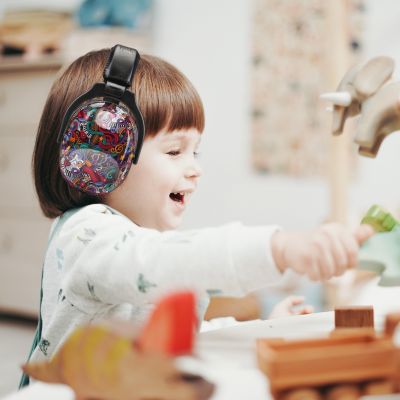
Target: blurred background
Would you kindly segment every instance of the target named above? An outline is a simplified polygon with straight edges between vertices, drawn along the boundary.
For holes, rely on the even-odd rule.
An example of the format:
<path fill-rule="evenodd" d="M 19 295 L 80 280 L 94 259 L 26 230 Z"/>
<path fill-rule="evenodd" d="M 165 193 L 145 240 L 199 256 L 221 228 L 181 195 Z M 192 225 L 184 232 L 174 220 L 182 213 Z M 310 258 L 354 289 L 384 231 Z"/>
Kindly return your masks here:
<path fill-rule="evenodd" d="M 378 55 L 388 55 L 396 60 L 395 78 L 400 70 L 399 33 L 400 3 L 394 0 L 282 0 L 65 0 L 59 4 L 50 0 L 1 0 L 0 5 L 0 224 L 0 308 L 3 323 L 0 327 L 0 359 L 8 361 L 0 365 L 0 376 L 7 377 L 0 385 L 0 395 L 15 388 L 19 365 L 27 353 L 38 308 L 41 265 L 51 222 L 41 216 L 32 184 L 30 163 L 36 129 L 49 88 L 59 70 L 83 53 L 120 43 L 165 58 L 184 72 L 198 89 L 205 107 L 207 121 L 199 154 L 204 173 L 186 216 L 184 228 L 211 226 L 239 220 L 246 224 L 277 224 L 288 229 L 310 229 L 324 222 L 336 220 L 355 226 L 371 204 L 379 203 L 398 217 L 400 210 L 400 134 L 391 135 L 384 141 L 376 159 L 360 158 L 352 141 L 355 126 L 349 123 L 342 137 L 330 137 L 331 113 L 324 111 L 328 105 L 318 98 L 320 93 L 334 90 L 345 72 L 352 65 Z M 382 307 L 400 298 L 394 289 L 378 289 L 372 277 L 349 275 L 323 287 L 289 276 L 279 288 L 270 288 L 257 294 L 262 318 L 267 315 L 271 302 L 290 292 L 304 293 L 317 310 L 332 309 L 332 305 L 346 302 L 374 304 Z M 3 346 L 11 336 L 17 342 L 12 346 Z"/>

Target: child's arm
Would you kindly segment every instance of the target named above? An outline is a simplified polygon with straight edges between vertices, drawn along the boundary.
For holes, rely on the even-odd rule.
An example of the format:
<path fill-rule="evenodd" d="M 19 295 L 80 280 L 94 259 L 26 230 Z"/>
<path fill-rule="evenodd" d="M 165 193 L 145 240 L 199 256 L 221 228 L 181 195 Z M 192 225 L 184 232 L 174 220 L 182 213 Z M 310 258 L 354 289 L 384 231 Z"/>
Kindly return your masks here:
<path fill-rule="evenodd" d="M 359 246 L 367 239 L 375 233 L 370 225 L 361 225 L 353 233 L 340 224 L 333 223 L 324 225 L 320 228 L 308 233 L 293 233 L 281 231 L 274 234 L 271 241 L 272 253 L 277 266 L 283 273 L 288 267 L 301 274 L 306 274 L 310 279 L 315 281 L 324 280 L 343 274 L 348 268 L 355 267 L 358 262 L 358 254 Z"/>
<path fill-rule="evenodd" d="M 271 237 L 279 228 L 274 226 L 248 227 L 235 223 L 215 228 L 206 228 L 195 231 L 169 231 L 163 232 L 139 227 L 123 216 L 112 214 L 104 205 L 96 204 L 84 208 L 71 217 L 64 225 L 54 245 L 60 258 L 58 268 L 64 275 L 63 293 L 74 304 L 84 301 L 88 303 L 83 307 L 94 307 L 106 303 L 112 305 L 126 303 L 133 304 L 138 307 L 148 307 L 164 293 L 183 288 L 194 290 L 204 298 L 208 292 L 226 296 L 242 296 L 267 284 L 278 283 L 283 273 L 277 269 L 272 257 L 270 245 Z"/>
<path fill-rule="evenodd" d="M 211 298 L 207 311 L 204 317 L 205 320 L 210 320 L 214 318 L 227 317 L 231 316 L 238 321 L 247 321 L 262 318 L 262 311 L 259 297 L 255 293 L 251 293 L 243 297 L 238 298 L 232 297 L 215 297 Z M 268 316 L 268 319 L 294 315 L 299 315 L 312 313 L 314 310 L 313 306 L 304 303 L 304 296 L 297 296 L 293 295 L 287 297 L 275 304 Z M 264 296 L 268 296 L 267 292 Z"/>
<path fill-rule="evenodd" d="M 272 310 L 268 318 L 270 319 L 275 318 L 289 316 L 294 315 L 311 314 L 314 310 L 312 306 L 304 303 L 304 296 L 288 296 L 283 300 L 276 304 Z"/>
<path fill-rule="evenodd" d="M 204 317 L 205 320 L 210 320 L 215 318 L 228 317 L 232 317 L 239 321 L 247 321 L 261 318 L 261 307 L 259 298 L 253 292 L 243 297 L 223 297 L 219 296 L 211 297 L 210 302 Z"/>
<path fill-rule="evenodd" d="M 54 244 L 57 250 L 58 268 L 64 276 L 63 291 L 71 303 L 86 302 L 82 307 L 98 309 L 99 304 L 117 304 L 130 303 L 139 307 L 148 306 L 163 294 L 179 288 L 188 288 L 202 295 L 213 292 L 226 296 L 242 296 L 249 292 L 279 281 L 285 269 L 291 268 L 300 273 L 307 274 L 312 280 L 325 279 L 340 274 L 349 266 L 356 265 L 359 243 L 366 239 L 373 230 L 369 227 L 360 227 L 355 236 L 339 225 L 329 225 L 309 234 L 279 232 L 275 226 L 247 227 L 237 223 L 215 228 L 181 232 L 171 231 L 161 233 L 157 231 L 139 227 L 123 216 L 112 214 L 104 205 L 96 204 L 84 208 L 67 221 Z"/>

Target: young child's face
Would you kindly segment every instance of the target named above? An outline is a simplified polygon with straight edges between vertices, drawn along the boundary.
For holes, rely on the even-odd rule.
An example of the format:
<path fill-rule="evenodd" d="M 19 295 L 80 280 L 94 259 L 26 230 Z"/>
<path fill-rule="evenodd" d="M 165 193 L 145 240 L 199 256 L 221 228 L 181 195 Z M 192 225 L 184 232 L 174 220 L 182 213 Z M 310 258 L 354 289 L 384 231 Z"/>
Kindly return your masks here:
<path fill-rule="evenodd" d="M 191 194 L 195 191 L 201 172 L 196 156 L 201 137 L 200 133 L 195 129 L 170 132 L 161 132 L 154 136 L 145 139 L 138 164 L 132 166 L 123 184 L 107 196 L 106 203 L 128 217 L 137 224 L 144 227 L 156 229 L 162 231 L 176 228 L 181 224 L 183 213 L 190 200 Z"/>

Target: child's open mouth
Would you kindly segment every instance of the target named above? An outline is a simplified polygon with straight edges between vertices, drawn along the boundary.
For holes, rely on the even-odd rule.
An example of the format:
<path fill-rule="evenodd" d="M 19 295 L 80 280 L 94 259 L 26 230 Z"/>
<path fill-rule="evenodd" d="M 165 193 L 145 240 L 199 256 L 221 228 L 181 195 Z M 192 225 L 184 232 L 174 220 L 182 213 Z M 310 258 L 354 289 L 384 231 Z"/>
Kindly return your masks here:
<path fill-rule="evenodd" d="M 174 201 L 181 204 L 184 204 L 184 198 L 185 194 L 181 192 L 173 192 L 175 193 L 170 193 L 169 197 Z"/>

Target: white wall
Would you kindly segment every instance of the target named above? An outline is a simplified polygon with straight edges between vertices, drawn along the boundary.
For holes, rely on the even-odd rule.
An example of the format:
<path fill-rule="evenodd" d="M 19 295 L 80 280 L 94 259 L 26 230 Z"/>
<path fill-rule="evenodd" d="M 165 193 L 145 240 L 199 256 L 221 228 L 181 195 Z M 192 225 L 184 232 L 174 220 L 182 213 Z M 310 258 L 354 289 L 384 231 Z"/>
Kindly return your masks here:
<path fill-rule="evenodd" d="M 283 176 L 267 176 L 258 174 L 250 167 L 250 74 L 252 5 L 255 0 L 155 0 L 155 17 L 154 52 L 175 64 L 191 79 L 199 91 L 204 102 L 206 113 L 206 128 L 203 139 L 201 161 L 205 172 L 187 215 L 185 227 L 194 227 L 217 224 L 237 219 L 249 224 L 266 223 L 279 223 L 285 227 L 300 228 L 312 227 L 324 220 L 329 212 L 329 188 L 327 182 L 321 179 L 295 179 Z M 400 210 L 400 134 L 396 133 L 386 139 L 376 159 L 367 159 L 360 157 L 357 178 L 351 185 L 349 198 L 350 220 L 357 221 L 362 213 L 373 203 L 379 203 L 392 210 Z M 365 0 L 368 16 L 365 27 L 365 58 L 382 53 L 396 58 L 398 78 L 400 74 L 400 27 L 400 2 L 396 0 Z M 53 0 L 1 0 L 0 13 L 6 7 L 20 7 L 28 5 L 55 7 Z M 73 9 L 79 4 L 80 0 L 64 0 L 63 7 Z M 320 133 L 329 135 L 329 131 Z"/>
<path fill-rule="evenodd" d="M 206 112 L 206 129 L 204 134 L 200 160 L 203 164 L 204 174 L 197 193 L 187 214 L 186 226 L 196 226 L 213 225 L 237 219 L 250 224 L 277 222 L 285 226 L 305 227 L 314 225 L 324 219 L 328 209 L 326 184 L 320 180 L 297 180 L 285 177 L 256 175 L 250 166 L 250 122 L 249 118 L 250 96 L 250 66 L 251 46 L 250 37 L 251 1 L 245 0 L 157 0 L 156 7 L 155 53 L 174 63 L 190 78 L 199 91 L 204 103 Z"/>
<path fill-rule="evenodd" d="M 250 95 L 251 22 L 252 0 L 156 0 L 155 53 L 169 60 L 186 73 L 198 89 L 205 105 L 206 115 L 206 128 L 203 140 L 201 161 L 204 167 L 204 173 L 199 189 L 187 214 L 186 227 L 219 224 L 236 218 L 250 224 L 277 222 L 285 227 L 306 228 L 314 226 L 324 220 L 329 212 L 329 188 L 327 182 L 321 179 L 294 179 L 282 176 L 266 176 L 255 173 L 250 166 L 250 121 L 249 117 Z M 394 211 L 400 207 L 400 136 L 397 132 L 384 142 L 377 159 L 367 159 L 360 157 L 360 167 L 355 181 L 351 183 L 349 200 L 350 220 L 357 221 L 364 211 L 373 203 L 379 203 Z M 394 0 L 366 1 L 368 11 L 366 23 L 365 58 L 373 55 L 386 54 L 398 59 L 397 64 L 400 72 L 400 49 L 395 38 L 400 36 L 398 21 L 400 16 L 400 2 Z"/>

